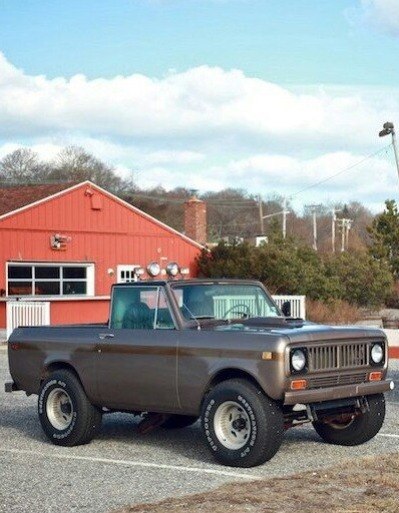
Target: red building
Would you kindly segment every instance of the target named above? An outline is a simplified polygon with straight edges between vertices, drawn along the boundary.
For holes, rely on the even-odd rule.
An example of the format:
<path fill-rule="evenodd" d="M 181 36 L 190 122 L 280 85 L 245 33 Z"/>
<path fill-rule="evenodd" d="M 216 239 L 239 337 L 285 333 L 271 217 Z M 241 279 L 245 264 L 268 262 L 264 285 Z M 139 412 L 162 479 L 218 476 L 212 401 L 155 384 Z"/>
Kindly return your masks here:
<path fill-rule="evenodd" d="M 154 260 L 164 269 L 168 262 L 175 261 L 183 268 L 188 268 L 191 276 L 195 275 L 195 260 L 202 247 L 199 243 L 180 233 L 89 181 L 77 184 L 36 185 L 0 189 L 0 330 L 6 327 L 6 303 L 18 298 L 49 302 L 51 324 L 87 322 L 101 322 L 107 319 L 110 288 L 115 281 L 129 281 L 133 279 L 133 269 L 138 266 L 145 267 Z"/>

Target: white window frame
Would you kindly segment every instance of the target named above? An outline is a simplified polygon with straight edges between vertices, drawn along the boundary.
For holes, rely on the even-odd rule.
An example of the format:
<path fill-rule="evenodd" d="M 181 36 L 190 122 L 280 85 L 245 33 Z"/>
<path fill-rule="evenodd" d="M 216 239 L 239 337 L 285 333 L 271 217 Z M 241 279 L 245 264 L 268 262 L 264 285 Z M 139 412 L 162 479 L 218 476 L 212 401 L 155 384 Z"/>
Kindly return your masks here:
<path fill-rule="evenodd" d="M 60 262 L 30 261 L 6 261 L 6 297 L 14 298 L 15 297 L 40 297 L 45 298 L 54 297 L 58 298 L 89 297 L 95 295 L 95 263 L 79 262 Z M 60 284 L 60 294 L 44 295 L 35 294 L 35 281 L 46 282 L 56 282 Z M 32 282 L 32 294 L 22 295 L 15 295 L 9 296 L 9 282 Z M 36 280 L 34 273 L 34 267 L 54 267 L 60 269 L 60 279 L 50 279 L 40 278 Z M 86 282 L 86 294 L 63 294 L 63 285 L 64 281 L 73 282 Z M 63 278 L 62 267 L 82 267 L 86 268 L 86 279 L 75 279 Z M 18 266 L 25 267 L 32 267 L 32 278 L 8 278 L 8 272 L 10 266 L 14 267 Z"/>
<path fill-rule="evenodd" d="M 140 265 L 136 264 L 121 264 L 117 265 L 117 283 L 130 283 L 138 281 L 137 279 L 132 276 L 128 279 L 122 278 L 122 272 L 127 273 L 134 275 L 134 270 L 141 267 Z"/>

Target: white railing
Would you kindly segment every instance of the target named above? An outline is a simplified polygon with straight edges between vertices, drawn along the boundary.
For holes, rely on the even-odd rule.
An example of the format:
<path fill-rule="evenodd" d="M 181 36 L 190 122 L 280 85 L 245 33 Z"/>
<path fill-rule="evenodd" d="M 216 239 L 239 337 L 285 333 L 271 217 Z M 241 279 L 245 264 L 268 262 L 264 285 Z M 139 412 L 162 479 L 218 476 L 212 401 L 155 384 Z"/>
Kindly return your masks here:
<path fill-rule="evenodd" d="M 281 310 L 281 308 L 284 302 L 289 302 L 291 306 L 291 317 L 297 318 L 306 319 L 306 296 L 298 295 L 299 296 L 285 295 L 287 296 L 281 295 L 272 295 L 273 299 Z"/>
<path fill-rule="evenodd" d="M 266 302 L 263 301 L 258 303 L 254 297 L 250 296 L 219 296 L 214 299 L 214 315 L 219 318 L 230 317 L 234 317 L 234 312 L 241 310 L 248 308 L 253 312 L 257 312 L 258 316 L 267 316 L 271 315 L 271 311 Z M 281 309 L 283 303 L 288 301 L 291 306 L 291 317 L 306 319 L 306 309 L 305 300 L 306 296 L 282 296 L 278 295 L 273 297 L 274 300 Z"/>
<path fill-rule="evenodd" d="M 28 301 L 21 300 L 17 301 L 6 301 L 6 335 L 8 339 L 14 329 L 20 326 L 31 326 L 50 325 L 50 302 Z"/>

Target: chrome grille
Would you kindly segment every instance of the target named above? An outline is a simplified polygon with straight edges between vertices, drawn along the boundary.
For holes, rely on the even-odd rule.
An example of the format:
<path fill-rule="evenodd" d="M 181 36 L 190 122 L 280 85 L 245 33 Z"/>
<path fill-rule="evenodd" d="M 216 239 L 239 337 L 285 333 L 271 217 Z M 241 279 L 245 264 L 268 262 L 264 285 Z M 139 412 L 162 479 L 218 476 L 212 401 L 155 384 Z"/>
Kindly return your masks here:
<path fill-rule="evenodd" d="M 370 342 L 357 342 L 355 343 L 337 344 L 335 345 L 325 344 L 317 346 L 312 346 L 308 347 L 308 357 L 309 371 L 315 371 L 340 369 L 369 366 L 369 352 Z"/>
<path fill-rule="evenodd" d="M 367 373 L 351 373 L 347 374 L 317 377 L 312 377 L 308 379 L 308 388 L 312 389 L 316 388 L 320 388 L 333 386 L 355 384 L 362 383 L 367 381 Z"/>

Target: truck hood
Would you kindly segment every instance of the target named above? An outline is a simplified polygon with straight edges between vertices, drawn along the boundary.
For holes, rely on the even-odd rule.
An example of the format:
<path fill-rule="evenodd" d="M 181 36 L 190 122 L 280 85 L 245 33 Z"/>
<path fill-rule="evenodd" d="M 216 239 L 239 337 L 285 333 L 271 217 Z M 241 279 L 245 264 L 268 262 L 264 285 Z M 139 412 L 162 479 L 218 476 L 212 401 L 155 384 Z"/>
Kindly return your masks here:
<path fill-rule="evenodd" d="M 371 338 L 375 337 L 380 339 L 385 337 L 383 330 L 376 328 L 360 326 L 338 326 L 322 325 L 296 319 L 288 320 L 287 323 L 282 323 L 281 318 L 277 318 L 274 324 L 269 317 L 266 324 L 263 319 L 259 318 L 259 322 L 257 319 L 251 319 L 251 323 L 247 324 L 248 320 L 241 323 L 233 323 L 228 325 L 208 327 L 205 329 L 211 329 L 217 331 L 228 331 L 241 332 L 246 334 L 261 335 L 273 334 L 278 336 L 287 337 L 293 342 L 301 342 L 350 339 L 351 340 L 361 338 Z"/>

